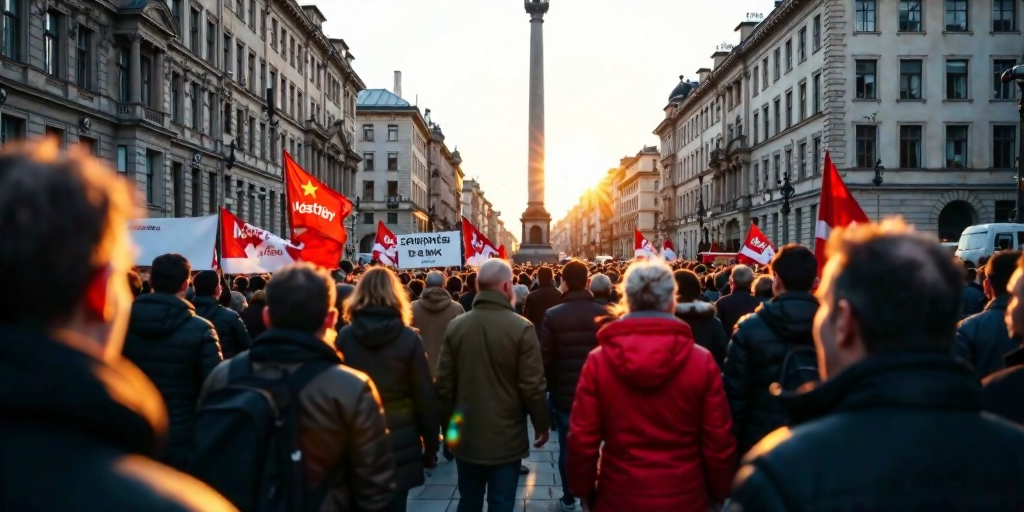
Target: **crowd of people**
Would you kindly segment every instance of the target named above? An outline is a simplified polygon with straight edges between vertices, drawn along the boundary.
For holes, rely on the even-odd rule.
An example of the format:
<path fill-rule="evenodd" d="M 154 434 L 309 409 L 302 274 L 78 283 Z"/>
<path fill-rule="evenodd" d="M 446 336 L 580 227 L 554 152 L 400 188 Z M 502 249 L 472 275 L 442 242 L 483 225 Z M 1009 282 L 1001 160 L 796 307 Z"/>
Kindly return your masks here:
<path fill-rule="evenodd" d="M 159 256 L 147 268 L 133 269 L 127 224 L 134 214 L 131 191 L 114 173 L 89 157 L 69 156 L 41 142 L 0 154 L 0 275 L 11 289 L 0 297 L 0 510 L 405 511 L 409 494 L 442 457 L 456 464 L 461 512 L 512 512 L 526 456 L 556 433 L 562 494 L 554 509 L 606 512 L 1024 510 L 1024 260 L 1019 252 L 997 252 L 979 269 L 965 269 L 931 240 L 896 219 L 834 231 L 822 275 L 813 251 L 788 244 L 764 267 L 659 261 L 511 265 L 493 258 L 476 269 L 396 271 L 377 265 L 343 265 L 334 273 L 301 262 L 268 275 L 224 277 L 215 271 L 193 272 L 190 262 L 176 253 Z"/>

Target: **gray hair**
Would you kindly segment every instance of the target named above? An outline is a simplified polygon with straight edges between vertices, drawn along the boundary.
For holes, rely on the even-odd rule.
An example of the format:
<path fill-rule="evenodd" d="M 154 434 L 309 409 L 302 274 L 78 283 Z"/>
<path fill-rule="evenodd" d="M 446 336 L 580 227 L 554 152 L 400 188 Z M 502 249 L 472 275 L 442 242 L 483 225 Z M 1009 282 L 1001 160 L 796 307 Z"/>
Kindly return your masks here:
<path fill-rule="evenodd" d="M 747 265 L 739 264 L 734 266 L 730 276 L 733 283 L 739 289 L 749 289 L 754 279 L 754 273 Z"/>
<path fill-rule="evenodd" d="M 425 287 L 431 288 L 442 287 L 445 285 L 446 279 L 444 273 L 434 270 L 436 271 L 431 271 L 426 275 L 425 282 Z"/>
<path fill-rule="evenodd" d="M 501 285 L 512 280 L 512 270 L 508 263 L 504 260 L 499 258 L 491 258 L 480 265 L 477 274 L 477 286 L 479 290 L 491 289 L 495 289 Z"/>
<path fill-rule="evenodd" d="M 605 293 L 610 292 L 612 285 L 610 278 L 601 272 L 591 277 L 589 289 L 592 293 Z"/>
<path fill-rule="evenodd" d="M 773 277 L 766 275 L 760 275 L 751 286 L 751 293 L 756 297 L 766 297 L 770 298 L 773 297 Z"/>
<path fill-rule="evenodd" d="M 669 311 L 674 308 L 677 285 L 673 277 L 672 270 L 663 260 L 658 258 L 632 264 L 626 271 L 621 288 L 629 312 L 646 311 Z"/>
<path fill-rule="evenodd" d="M 520 304 L 524 302 L 526 298 L 529 293 L 529 289 L 526 285 L 518 284 L 513 287 L 513 291 L 515 296 L 516 304 Z"/>

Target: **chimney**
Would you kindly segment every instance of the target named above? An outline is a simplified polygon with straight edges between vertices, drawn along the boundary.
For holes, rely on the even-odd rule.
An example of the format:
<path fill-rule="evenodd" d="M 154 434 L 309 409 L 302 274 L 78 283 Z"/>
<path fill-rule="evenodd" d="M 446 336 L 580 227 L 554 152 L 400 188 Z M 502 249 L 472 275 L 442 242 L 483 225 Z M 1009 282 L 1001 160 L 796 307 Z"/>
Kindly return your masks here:
<path fill-rule="evenodd" d="M 740 23 L 734 31 L 739 33 L 739 39 L 741 43 L 750 35 L 760 22 L 758 21 L 749 21 L 749 20 Z"/>
<path fill-rule="evenodd" d="M 402 97 L 402 87 L 401 89 L 402 81 L 402 75 L 401 71 L 394 71 L 394 94 L 399 97 Z"/>

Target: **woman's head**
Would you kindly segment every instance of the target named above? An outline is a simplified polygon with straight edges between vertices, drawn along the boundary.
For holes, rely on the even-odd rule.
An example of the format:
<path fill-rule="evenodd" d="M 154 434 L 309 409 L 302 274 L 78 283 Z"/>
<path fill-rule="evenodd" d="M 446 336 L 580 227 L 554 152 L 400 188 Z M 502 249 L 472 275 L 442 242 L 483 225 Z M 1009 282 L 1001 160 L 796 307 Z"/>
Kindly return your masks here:
<path fill-rule="evenodd" d="M 518 284 L 513 287 L 513 291 L 515 296 L 515 304 L 524 304 L 527 296 L 530 291 L 526 285 L 522 284 Z"/>
<path fill-rule="evenodd" d="M 373 267 L 366 271 L 360 278 L 344 308 L 344 317 L 347 322 L 351 323 L 354 316 L 363 309 L 373 306 L 380 306 L 392 308 L 399 312 L 405 325 L 410 325 L 412 320 L 411 308 L 407 293 L 398 277 L 389 269 L 385 267 Z"/>
<path fill-rule="evenodd" d="M 682 269 L 673 272 L 673 277 L 677 287 L 678 298 L 680 302 L 693 302 L 699 299 L 701 291 L 701 285 L 700 280 L 697 274 L 690 270 Z"/>
<path fill-rule="evenodd" d="M 250 300 L 248 301 L 250 306 L 257 304 L 266 304 L 266 294 L 265 289 L 260 289 L 254 292 Z"/>
<path fill-rule="evenodd" d="M 625 299 L 624 303 L 629 312 L 646 311 L 654 311 L 671 312 L 675 309 L 677 288 L 671 269 L 665 262 L 659 259 L 654 259 L 632 264 L 627 270 L 623 278 L 620 288 L 620 293 Z"/>

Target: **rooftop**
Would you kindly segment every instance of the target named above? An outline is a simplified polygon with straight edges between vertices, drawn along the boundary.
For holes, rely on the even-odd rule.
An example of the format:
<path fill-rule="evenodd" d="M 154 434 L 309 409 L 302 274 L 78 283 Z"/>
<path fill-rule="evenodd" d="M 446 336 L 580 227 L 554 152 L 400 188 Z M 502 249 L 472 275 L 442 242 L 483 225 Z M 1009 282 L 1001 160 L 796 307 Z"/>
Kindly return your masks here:
<path fill-rule="evenodd" d="M 402 108 L 408 108 L 413 106 L 409 102 L 389 91 L 385 89 L 364 89 L 358 93 L 356 104 L 358 107 L 381 108 L 379 107 Z"/>

